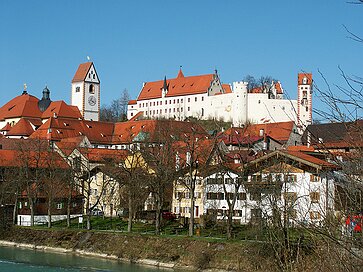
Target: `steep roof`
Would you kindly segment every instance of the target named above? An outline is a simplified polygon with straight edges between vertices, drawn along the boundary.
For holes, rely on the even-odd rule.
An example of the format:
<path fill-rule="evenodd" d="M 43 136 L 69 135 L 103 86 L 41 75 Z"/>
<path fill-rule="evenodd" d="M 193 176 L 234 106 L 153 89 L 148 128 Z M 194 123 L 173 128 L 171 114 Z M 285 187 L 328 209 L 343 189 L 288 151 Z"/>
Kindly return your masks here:
<path fill-rule="evenodd" d="M 47 139 L 55 141 L 59 141 L 65 138 L 70 138 L 84 135 L 88 138 L 91 143 L 96 144 L 110 144 L 112 140 L 114 125 L 113 123 L 93 121 L 82 120 L 63 118 L 55 118 L 51 117 L 41 126 L 32 134 L 30 138 L 34 138 Z"/>
<path fill-rule="evenodd" d="M 11 118 L 26 117 L 40 118 L 42 114 L 40 110 L 39 111 L 38 103 L 39 99 L 31 95 L 27 94 L 23 94 L 14 98 L 0 108 L 0 120 L 3 120 Z"/>
<path fill-rule="evenodd" d="M 7 122 L 5 126 L 1 129 L 0 130 L 1 131 L 8 131 L 12 128 L 10 124 Z"/>
<path fill-rule="evenodd" d="M 360 141 L 363 141 L 363 120 L 358 120 L 354 122 L 329 123 L 323 124 L 317 124 L 309 125 L 304 132 L 302 139 L 303 144 L 308 144 L 308 136 L 310 133 L 310 144 L 318 144 L 322 142 L 324 146 L 325 145 L 330 143 L 333 145 L 337 145 L 343 146 L 345 143 L 347 146 L 354 146 L 354 144 Z"/>
<path fill-rule="evenodd" d="M 261 170 L 262 168 L 266 168 L 270 166 L 276 166 L 278 162 L 283 161 L 295 161 L 299 163 L 294 166 L 299 167 L 303 167 L 302 165 L 309 167 L 315 168 L 317 171 L 322 170 L 329 170 L 340 169 L 337 165 L 330 163 L 326 161 L 300 151 L 277 150 L 269 153 L 259 158 L 245 164 L 244 164 L 243 168 L 252 173 Z"/>
<path fill-rule="evenodd" d="M 23 118 L 21 118 L 10 130 L 7 134 L 7 136 L 24 136 L 29 137 L 34 131 L 34 130 L 31 124 L 27 119 Z"/>
<path fill-rule="evenodd" d="M 72 82 L 78 82 L 86 80 L 87 74 L 93 63 L 94 62 L 88 62 L 80 64 L 72 80 Z"/>
<path fill-rule="evenodd" d="M 233 127 L 228 129 L 220 135 L 221 139 L 224 139 L 230 143 L 227 144 L 238 143 L 243 143 L 254 142 L 264 135 L 260 135 L 260 131 L 263 130 L 263 133 L 277 141 L 281 143 L 287 142 L 294 128 L 294 121 L 289 121 L 287 122 L 270 123 L 262 124 L 255 124 L 247 125 L 246 127 L 242 128 Z"/>
<path fill-rule="evenodd" d="M 307 79 L 307 83 L 308 85 L 312 84 L 312 73 L 299 73 L 298 76 L 298 85 L 299 85 L 303 84 L 303 80 L 305 76 Z"/>
<path fill-rule="evenodd" d="M 213 74 L 207 74 L 205 75 L 193 76 L 185 77 L 179 75 L 177 78 L 166 80 L 168 87 L 168 91 L 166 97 L 180 96 L 185 95 L 206 93 L 211 85 L 215 75 Z M 164 84 L 164 80 L 158 80 L 160 81 L 148 82 L 145 84 L 140 93 L 137 100 L 142 100 L 158 98 L 162 98 L 162 89 Z"/>
<path fill-rule="evenodd" d="M 77 106 L 72 106 L 67 104 L 63 101 L 53 101 L 45 111 L 44 111 L 42 115 L 42 119 L 47 119 L 51 117 L 74 118 L 75 119 L 83 118 Z"/>

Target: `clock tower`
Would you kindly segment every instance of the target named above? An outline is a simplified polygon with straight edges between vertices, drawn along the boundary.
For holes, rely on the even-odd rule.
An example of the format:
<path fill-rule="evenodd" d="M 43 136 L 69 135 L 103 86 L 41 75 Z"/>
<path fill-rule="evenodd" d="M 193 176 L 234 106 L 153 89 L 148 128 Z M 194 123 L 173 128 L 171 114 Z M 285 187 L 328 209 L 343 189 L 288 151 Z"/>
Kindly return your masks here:
<path fill-rule="evenodd" d="M 99 121 L 100 101 L 100 82 L 95 68 L 93 62 L 87 62 L 79 65 L 77 70 L 72 81 L 71 100 L 71 104 L 78 107 L 82 115 L 85 120 Z"/>

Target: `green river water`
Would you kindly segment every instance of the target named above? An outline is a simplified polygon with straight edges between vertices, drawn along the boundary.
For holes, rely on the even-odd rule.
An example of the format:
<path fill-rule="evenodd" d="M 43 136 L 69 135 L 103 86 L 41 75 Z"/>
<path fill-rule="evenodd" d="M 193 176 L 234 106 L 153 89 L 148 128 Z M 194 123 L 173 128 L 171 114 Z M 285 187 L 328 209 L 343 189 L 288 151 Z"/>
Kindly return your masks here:
<path fill-rule="evenodd" d="M 0 272 L 14 272 L 21 271 L 32 272 L 49 271 L 53 272 L 58 271 L 66 272 L 71 271 L 107 271 L 138 272 L 151 272 L 162 271 L 155 268 L 151 268 L 137 265 L 124 264 L 117 261 L 99 258 L 84 257 L 72 254 L 52 253 L 27 249 L 23 249 L 11 247 L 0 247 Z"/>

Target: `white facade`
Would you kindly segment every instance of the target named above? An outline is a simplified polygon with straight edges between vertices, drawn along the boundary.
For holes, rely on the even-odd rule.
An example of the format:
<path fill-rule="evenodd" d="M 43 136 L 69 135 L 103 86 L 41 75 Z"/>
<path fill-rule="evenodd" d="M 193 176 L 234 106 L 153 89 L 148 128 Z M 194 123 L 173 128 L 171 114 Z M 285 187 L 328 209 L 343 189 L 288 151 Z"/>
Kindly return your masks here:
<path fill-rule="evenodd" d="M 88 70 L 84 75 L 83 80 L 78 81 L 72 81 L 72 87 L 71 104 L 78 107 L 82 115 L 85 120 L 90 120 L 97 121 L 99 120 L 100 102 L 100 81 L 92 62 Z"/>
<path fill-rule="evenodd" d="M 286 207 L 289 213 L 289 220 L 291 223 L 306 224 L 317 224 L 326 218 L 327 211 L 333 211 L 334 207 L 334 180 L 325 174 L 315 174 L 294 169 L 297 170 L 287 173 L 270 173 L 262 175 L 262 179 L 266 179 L 272 177 L 272 181 L 285 180 L 280 189 L 281 195 L 274 203 L 271 198 L 272 194 L 268 193 L 265 189 L 257 193 L 250 189 L 255 176 L 249 176 L 247 182 L 239 187 L 237 200 L 233 209 L 233 220 L 245 224 L 250 223 L 257 214 L 268 221 L 272 216 L 272 208 L 275 204 L 282 214 Z M 201 197 L 204 203 L 198 206 L 203 208 L 199 214 L 216 214 L 218 220 L 226 219 L 229 207 L 221 179 L 224 179 L 227 193 L 231 193 L 231 198 L 235 191 L 235 184 L 239 176 L 231 172 L 223 174 L 216 173 L 204 178 L 202 184 L 203 188 Z M 183 199 L 178 202 L 173 198 L 174 211 L 179 211 L 175 203 L 184 203 Z"/>
<path fill-rule="evenodd" d="M 184 120 L 189 117 L 194 117 L 200 119 L 211 119 L 222 120 L 228 122 L 233 122 L 233 126 L 239 127 L 249 121 L 256 124 L 268 122 L 281 122 L 292 121 L 297 122 L 297 101 L 283 99 L 283 93 L 265 93 L 249 93 L 247 90 L 247 83 L 243 82 L 233 82 L 233 92 L 213 91 L 215 92 L 207 91 L 204 93 L 192 94 L 169 97 L 165 97 L 164 93 L 158 98 L 139 100 L 134 101 L 128 105 L 128 119 L 130 119 L 138 113 L 142 111 L 145 118 L 152 119 L 164 118 L 169 119 Z M 311 116 L 311 106 L 308 110 Z M 217 76 L 217 80 L 220 85 L 219 80 Z M 219 86 L 212 86 L 215 88 Z"/>

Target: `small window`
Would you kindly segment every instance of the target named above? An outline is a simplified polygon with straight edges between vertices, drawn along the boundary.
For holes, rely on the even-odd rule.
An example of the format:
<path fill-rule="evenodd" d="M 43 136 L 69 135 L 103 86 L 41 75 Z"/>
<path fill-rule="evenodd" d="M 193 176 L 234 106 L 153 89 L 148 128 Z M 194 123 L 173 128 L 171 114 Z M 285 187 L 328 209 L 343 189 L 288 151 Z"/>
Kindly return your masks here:
<path fill-rule="evenodd" d="M 190 102 L 190 98 L 188 98 L 188 102 Z"/>
<path fill-rule="evenodd" d="M 80 92 L 80 87 L 76 87 L 76 92 Z"/>
<path fill-rule="evenodd" d="M 320 201 L 320 193 L 318 192 L 311 192 L 310 195 L 311 203 L 319 203 Z"/>
<path fill-rule="evenodd" d="M 195 97 L 195 102 L 197 102 L 197 97 Z"/>
<path fill-rule="evenodd" d="M 311 211 L 310 214 L 310 219 L 315 220 L 320 219 L 321 218 L 321 214 L 319 212 L 315 211 Z"/>
<path fill-rule="evenodd" d="M 57 203 L 57 209 L 62 209 L 63 207 L 63 203 Z"/>
<path fill-rule="evenodd" d="M 204 101 L 204 97 L 202 97 L 202 101 Z"/>
<path fill-rule="evenodd" d="M 188 107 L 188 111 L 190 111 L 190 107 Z"/>

